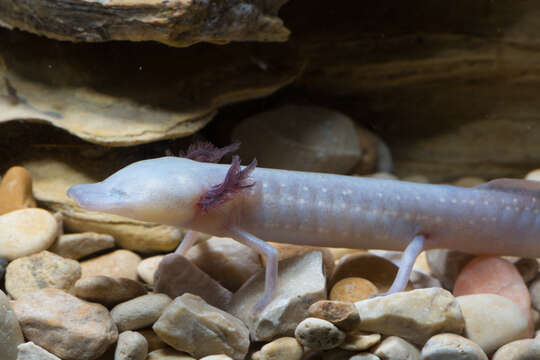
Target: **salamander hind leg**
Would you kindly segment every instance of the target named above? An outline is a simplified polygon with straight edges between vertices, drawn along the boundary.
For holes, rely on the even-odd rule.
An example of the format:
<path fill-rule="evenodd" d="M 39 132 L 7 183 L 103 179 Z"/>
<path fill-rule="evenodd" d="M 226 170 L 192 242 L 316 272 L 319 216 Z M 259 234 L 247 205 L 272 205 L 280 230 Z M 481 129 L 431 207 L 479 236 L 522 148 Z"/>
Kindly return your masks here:
<path fill-rule="evenodd" d="M 425 238 L 423 235 L 416 235 L 413 239 L 409 244 L 405 250 L 401 259 L 398 272 L 388 292 L 380 294 L 374 295 L 373 297 L 383 296 L 395 293 L 404 290 L 406 287 L 416 259 L 421 252 L 423 251 Z"/>
<path fill-rule="evenodd" d="M 265 286 L 263 296 L 258 300 L 254 310 L 258 315 L 272 300 L 275 296 L 277 291 L 278 273 L 278 254 L 276 249 L 262 240 L 251 234 L 236 226 L 230 228 L 233 238 L 239 242 L 253 249 L 265 257 L 266 261 L 265 278 Z"/>

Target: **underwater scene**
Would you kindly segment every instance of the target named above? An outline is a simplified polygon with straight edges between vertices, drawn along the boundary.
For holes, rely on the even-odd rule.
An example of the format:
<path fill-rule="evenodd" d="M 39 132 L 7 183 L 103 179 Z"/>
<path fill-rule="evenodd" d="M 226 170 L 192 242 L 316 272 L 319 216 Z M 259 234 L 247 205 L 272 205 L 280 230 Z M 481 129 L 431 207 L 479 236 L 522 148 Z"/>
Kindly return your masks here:
<path fill-rule="evenodd" d="M 0 360 L 540 360 L 540 35 L 540 3 L 484 0 L 437 2 L 424 0 L 365 2 L 355 1 L 255 0 L 0 0 Z"/>

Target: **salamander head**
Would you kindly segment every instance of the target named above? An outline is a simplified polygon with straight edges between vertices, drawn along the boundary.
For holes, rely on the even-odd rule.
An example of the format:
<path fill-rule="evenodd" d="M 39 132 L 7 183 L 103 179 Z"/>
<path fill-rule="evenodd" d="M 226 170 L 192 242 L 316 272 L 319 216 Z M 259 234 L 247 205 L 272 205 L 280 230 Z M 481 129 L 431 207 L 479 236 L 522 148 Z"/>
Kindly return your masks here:
<path fill-rule="evenodd" d="M 174 157 L 166 157 L 156 159 L 140 161 L 132 164 L 120 170 L 100 183 L 75 185 L 68 190 L 67 195 L 75 201 L 81 208 L 124 216 L 139 220 L 179 226 L 187 222 L 194 216 L 197 202 L 204 190 L 195 172 L 192 160 Z"/>

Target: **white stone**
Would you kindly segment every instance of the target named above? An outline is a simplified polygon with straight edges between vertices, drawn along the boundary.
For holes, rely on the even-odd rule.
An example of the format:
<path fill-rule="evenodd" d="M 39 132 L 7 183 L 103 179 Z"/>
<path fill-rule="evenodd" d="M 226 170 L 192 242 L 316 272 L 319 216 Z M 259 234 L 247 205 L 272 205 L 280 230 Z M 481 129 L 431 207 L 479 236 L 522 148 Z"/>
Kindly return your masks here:
<path fill-rule="evenodd" d="M 148 353 L 148 343 L 145 337 L 138 332 L 130 331 L 126 331 L 119 334 L 117 343 L 115 351 L 114 360 L 145 360 Z"/>
<path fill-rule="evenodd" d="M 345 339 L 345 333 L 337 328 L 335 325 L 328 321 L 321 319 L 309 317 L 300 322 L 296 328 L 295 333 L 296 339 L 304 346 L 314 350 L 327 350 L 338 347 Z"/>
<path fill-rule="evenodd" d="M 32 342 L 27 342 L 18 346 L 18 351 L 17 360 L 63 360 L 58 357 Z"/>
<path fill-rule="evenodd" d="M 157 255 L 155 256 L 149 257 L 142 260 L 137 266 L 136 270 L 138 275 L 142 280 L 148 284 L 152 285 L 154 278 L 154 274 L 160 262 L 164 255 Z"/>
<path fill-rule="evenodd" d="M 419 350 L 413 345 L 409 343 L 401 338 L 394 336 L 390 336 L 381 342 L 373 351 L 373 353 L 382 359 L 401 360 L 420 360 L 421 356 Z"/>
<path fill-rule="evenodd" d="M 422 360 L 488 360 L 487 356 L 479 345 L 468 339 L 455 334 L 444 333 L 433 336 L 424 346 L 421 352 Z"/>

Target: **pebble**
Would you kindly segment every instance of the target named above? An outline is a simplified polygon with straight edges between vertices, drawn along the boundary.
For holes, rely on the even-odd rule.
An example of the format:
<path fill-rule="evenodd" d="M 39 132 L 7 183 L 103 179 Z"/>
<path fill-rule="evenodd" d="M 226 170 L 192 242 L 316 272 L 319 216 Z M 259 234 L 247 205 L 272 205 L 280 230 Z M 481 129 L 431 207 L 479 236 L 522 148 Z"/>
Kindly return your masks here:
<path fill-rule="evenodd" d="M 174 299 L 166 308 L 157 322 L 153 325 L 153 329 L 162 340 L 177 350 L 184 351 L 197 358 L 209 355 L 220 354 L 225 354 L 236 360 L 242 360 L 246 356 L 249 346 L 249 331 L 241 321 L 230 314 L 208 304 L 201 297 L 191 294 L 185 294 Z"/>
<path fill-rule="evenodd" d="M 67 234 L 61 235 L 49 250 L 63 257 L 77 260 L 84 257 L 106 249 L 114 248 L 115 244 L 114 238 L 110 235 L 91 232 L 85 232 L 83 233 Z"/>
<path fill-rule="evenodd" d="M 470 176 L 468 177 L 464 177 L 460 178 L 453 183 L 453 185 L 458 186 L 465 187 L 469 188 L 484 184 L 486 182 L 483 178 Z"/>
<path fill-rule="evenodd" d="M 230 238 L 212 237 L 192 247 L 186 254 L 186 258 L 230 291 L 234 292 L 250 277 L 256 272 L 263 268 L 258 253 L 246 246 Z"/>
<path fill-rule="evenodd" d="M 150 352 L 145 360 L 196 360 L 196 359 L 182 352 L 177 351 L 172 349 L 160 349 Z"/>
<path fill-rule="evenodd" d="M 0 354 L 2 354 L 2 359 L 7 360 L 13 360 L 17 359 L 17 346 L 24 342 L 23 334 L 19 325 L 19 323 L 15 313 L 11 307 L 9 299 L 4 292 L 0 290 Z"/>
<path fill-rule="evenodd" d="M 28 294 L 13 302 L 13 307 L 26 338 L 64 360 L 92 360 L 98 358 L 111 345 L 117 340 L 118 331 L 107 309 L 101 305 L 83 301 L 59 289 L 49 288 Z"/>
<path fill-rule="evenodd" d="M 327 279 L 331 277 L 334 271 L 335 267 L 335 261 L 332 252 L 327 248 L 320 247 L 314 246 L 296 245 L 292 244 L 282 243 L 269 242 L 278 252 L 278 259 L 279 261 L 293 257 L 302 255 L 312 251 L 317 251 L 321 252 L 323 259 L 324 272 Z M 265 258 L 263 256 L 261 259 L 264 267 L 266 265 Z"/>
<path fill-rule="evenodd" d="M 409 280 L 415 290 L 416 289 L 426 288 L 433 287 L 442 287 L 442 283 L 436 278 L 425 273 L 426 272 L 412 270 Z"/>
<path fill-rule="evenodd" d="M 525 176 L 526 181 L 527 180 L 536 181 L 540 181 L 540 169 L 536 169 L 531 171 Z"/>
<path fill-rule="evenodd" d="M 540 311 L 540 277 L 537 277 L 529 286 L 529 291 L 531 299 L 532 304 L 535 309 Z"/>
<path fill-rule="evenodd" d="M 390 336 L 382 341 L 372 352 L 377 356 L 383 360 L 420 360 L 421 358 L 420 351 L 413 345 L 403 339 L 399 337 L 394 336 Z"/>
<path fill-rule="evenodd" d="M 173 299 L 185 293 L 188 293 L 200 296 L 211 305 L 223 309 L 228 305 L 232 297 L 232 293 L 182 255 L 173 253 L 165 256 L 160 263 L 154 275 L 154 291 L 169 295 Z"/>
<path fill-rule="evenodd" d="M 519 340 L 508 343 L 498 349 L 493 356 L 491 360 L 535 360 L 540 359 L 540 339 L 525 339 L 523 340 Z"/>
<path fill-rule="evenodd" d="M 138 297 L 116 305 L 110 312 L 114 322 L 120 331 L 140 329 L 154 324 L 161 315 L 166 307 L 171 303 L 171 298 L 165 294 L 156 294 L 152 293 Z"/>
<path fill-rule="evenodd" d="M 303 348 L 296 338 L 292 337 L 283 337 L 275 340 L 266 344 L 258 351 L 253 354 L 251 360 L 301 360 L 303 356 Z"/>
<path fill-rule="evenodd" d="M 354 303 L 358 310 L 361 321 L 356 330 L 398 336 L 415 344 L 422 345 L 434 334 L 444 332 L 461 333 L 465 325 L 463 316 L 457 301 L 448 291 L 440 288 L 428 288 L 396 293 L 382 297 L 378 297 Z"/>
<path fill-rule="evenodd" d="M 16 299 L 26 294 L 45 288 L 56 288 L 71 291 L 75 283 L 81 277 L 81 267 L 77 261 L 64 258 L 45 250 L 33 255 L 19 258 L 9 263 L 6 270 L 6 279 L 5 283 L 6 289 L 10 296 Z"/>
<path fill-rule="evenodd" d="M 392 174 L 387 171 L 380 171 L 372 174 L 370 174 L 366 177 L 378 179 L 394 180 L 398 180 L 398 178 L 396 175 Z"/>
<path fill-rule="evenodd" d="M 370 174 L 376 171 L 382 171 L 386 170 L 390 171 L 392 169 L 391 156 L 389 164 L 385 162 L 386 158 L 382 152 L 384 151 L 379 151 L 379 144 L 383 142 L 372 132 L 357 125 L 355 127 L 361 150 L 361 159 L 352 170 L 352 173 L 361 175 L 366 174 Z"/>
<path fill-rule="evenodd" d="M 373 354 L 369 353 L 359 353 L 357 354 L 352 356 L 347 360 L 381 360 L 379 357 Z M 392 359 L 386 359 L 389 360 L 394 360 Z"/>
<path fill-rule="evenodd" d="M 455 334 L 445 333 L 436 335 L 430 338 L 421 350 L 422 360 L 488 360 L 487 356 L 480 346 L 467 338 Z"/>
<path fill-rule="evenodd" d="M 137 332 L 131 331 L 126 331 L 119 334 L 117 343 L 115 351 L 114 360 L 142 360 L 146 359 L 148 352 L 148 344 L 146 338 Z"/>
<path fill-rule="evenodd" d="M 74 294 L 80 298 L 88 301 L 95 302 L 108 306 L 112 306 L 139 296 L 145 295 L 147 291 L 144 285 L 137 281 L 125 278 L 115 278 L 104 276 L 91 276 L 77 280 L 74 286 Z"/>
<path fill-rule="evenodd" d="M 244 284 L 241 289 L 234 294 L 228 312 L 241 319 L 249 328 L 251 337 L 254 341 L 263 341 L 282 336 L 293 336 L 297 325 L 308 316 L 308 309 L 311 304 L 326 299 L 326 280 L 324 275 L 321 251 L 313 251 L 303 255 L 279 261 L 278 282 L 275 297 L 257 316 L 253 316 L 255 304 L 264 292 L 265 276 L 262 270 Z"/>
<path fill-rule="evenodd" d="M 343 257 L 337 262 L 335 270 L 329 284 L 331 289 L 340 279 L 355 277 L 359 277 L 368 280 L 375 285 L 380 292 L 384 292 L 388 291 L 398 271 L 398 267 L 392 262 L 382 257 L 369 253 L 355 253 Z"/>
<path fill-rule="evenodd" d="M 345 339 L 345 333 L 337 328 L 335 325 L 328 321 L 318 318 L 308 317 L 299 323 L 295 330 L 295 338 L 304 346 L 314 350 L 327 350 L 338 347 Z"/>
<path fill-rule="evenodd" d="M 7 259 L 1 258 L 0 259 L 0 283 L 4 278 L 6 269 L 9 262 Z"/>
<path fill-rule="evenodd" d="M 366 350 L 379 343 L 382 337 L 380 334 L 368 333 L 366 332 L 354 331 L 346 334 L 345 340 L 340 346 L 341 349 L 352 351 L 361 351 Z"/>
<path fill-rule="evenodd" d="M 339 112 L 326 108 L 315 106 L 286 105 L 269 111 L 260 113 L 244 120 L 236 126 L 232 133 L 232 139 L 241 141 L 242 145 L 238 153 L 242 159 L 251 159 L 256 157 L 261 167 L 342 174 L 348 174 L 362 158 L 362 152 L 356 132 L 355 125 L 351 118 Z"/>
<path fill-rule="evenodd" d="M 27 208 L 34 208 L 37 206 L 32 191 L 32 179 L 30 173 L 25 168 L 18 166 L 9 168 L 0 184 L 0 215 L 8 213 L 12 211 Z"/>
<path fill-rule="evenodd" d="M 233 360 L 232 358 L 228 356 L 223 354 L 218 354 L 220 355 L 211 355 L 203 357 L 198 360 Z"/>
<path fill-rule="evenodd" d="M 531 281 L 537 276 L 539 268 L 539 264 L 537 259 L 533 258 L 516 258 L 511 260 L 510 260 L 514 265 L 517 269 L 521 275 L 525 283 L 529 283 Z"/>
<path fill-rule="evenodd" d="M 140 256 L 129 250 L 120 249 L 109 253 L 86 260 L 81 262 L 82 272 L 82 277 L 102 275 L 112 277 L 122 277 L 134 280 L 137 280 L 137 271 L 136 273 L 137 266 L 141 260 Z"/>
<path fill-rule="evenodd" d="M 26 209 L 16 210 L 0 216 L 0 257 L 11 260 L 24 256 L 30 255 L 46 249 L 52 245 L 56 238 L 59 230 L 57 221 L 53 215 L 45 210 L 37 208 L 28 208 Z"/>
<path fill-rule="evenodd" d="M 465 321 L 465 330 L 464 335 L 471 340 L 476 343 L 489 355 L 501 346 L 509 342 L 526 337 L 528 333 L 528 319 L 518 305 L 514 302 L 503 296 L 492 294 L 476 294 L 457 297 L 457 300 L 461 308 Z"/>
<path fill-rule="evenodd" d="M 329 297 L 330 300 L 349 302 L 354 302 L 366 299 L 379 292 L 377 288 L 373 283 L 366 279 L 358 277 L 349 277 L 340 280 L 333 286 L 330 292 Z"/>
<path fill-rule="evenodd" d="M 149 257 L 142 260 L 137 266 L 136 270 L 138 275 L 144 282 L 148 284 L 153 285 L 154 278 L 155 272 L 164 256 L 165 255 L 157 255 L 155 256 Z"/>
<path fill-rule="evenodd" d="M 325 248 L 330 251 L 334 259 L 335 263 L 343 257 L 350 254 L 362 253 L 366 253 L 368 251 L 360 249 L 339 248 Z"/>
<path fill-rule="evenodd" d="M 63 360 L 58 357 L 32 342 L 27 342 L 18 346 L 18 351 L 17 360 Z"/>
<path fill-rule="evenodd" d="M 350 302 L 336 301 L 320 300 L 310 306 L 308 310 L 309 316 L 326 320 L 331 322 L 339 328 L 346 331 L 354 329 L 360 321 L 358 311 L 354 305 Z"/>
<path fill-rule="evenodd" d="M 432 275 L 436 278 L 440 280 L 444 288 L 448 290 L 452 290 L 456 279 L 459 273 L 464 266 L 474 258 L 475 256 L 454 250 L 438 249 L 426 251 L 426 258 Z"/>

